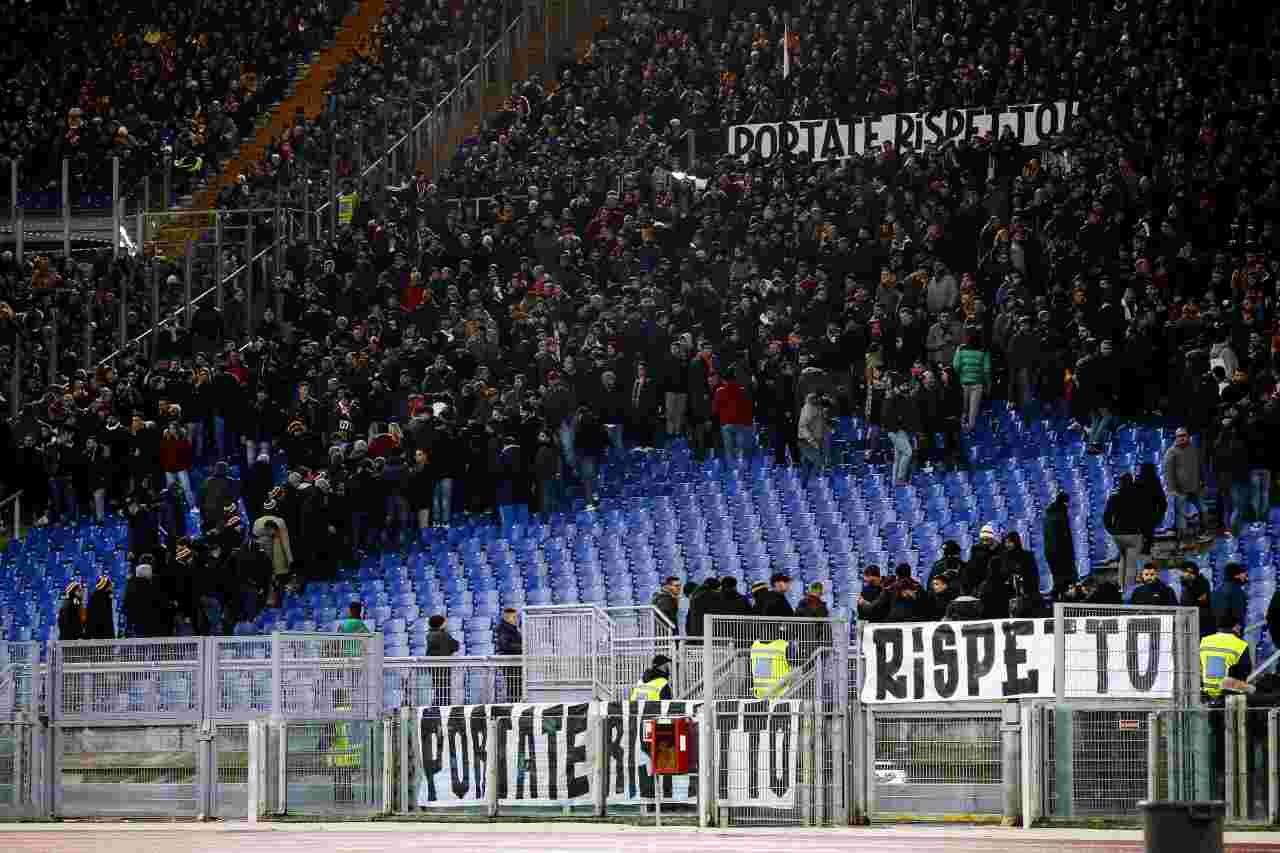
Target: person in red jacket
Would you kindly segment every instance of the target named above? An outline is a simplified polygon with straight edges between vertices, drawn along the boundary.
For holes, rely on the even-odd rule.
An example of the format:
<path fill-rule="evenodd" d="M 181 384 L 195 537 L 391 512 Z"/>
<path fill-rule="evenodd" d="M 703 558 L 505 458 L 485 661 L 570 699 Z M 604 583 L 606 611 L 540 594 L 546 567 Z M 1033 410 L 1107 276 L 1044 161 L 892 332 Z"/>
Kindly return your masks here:
<path fill-rule="evenodd" d="M 753 404 L 745 388 L 737 382 L 735 372 L 731 369 L 725 372 L 723 381 L 716 390 L 712 402 L 713 414 L 721 425 L 722 441 L 726 458 L 744 458 L 755 449 Z"/>
<path fill-rule="evenodd" d="M 193 456 L 192 442 L 181 428 L 171 424 L 165 429 L 161 439 L 159 452 L 161 467 L 164 473 L 167 487 L 177 482 L 182 490 L 189 507 L 196 506 L 189 478 L 189 472 L 192 466 Z"/>

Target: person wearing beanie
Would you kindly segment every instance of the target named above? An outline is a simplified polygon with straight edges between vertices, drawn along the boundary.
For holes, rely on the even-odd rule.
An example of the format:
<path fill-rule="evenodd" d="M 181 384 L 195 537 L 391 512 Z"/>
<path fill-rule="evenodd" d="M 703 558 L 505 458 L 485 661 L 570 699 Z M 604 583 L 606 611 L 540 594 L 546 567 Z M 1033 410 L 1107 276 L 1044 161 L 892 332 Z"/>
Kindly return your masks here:
<path fill-rule="evenodd" d="M 87 616 L 83 638 L 94 640 L 114 640 L 116 636 L 114 616 L 112 605 L 113 587 L 110 577 L 103 575 L 97 581 L 88 601 Z"/>
<path fill-rule="evenodd" d="M 59 611 L 58 618 L 59 640 L 64 641 L 73 641 L 83 639 L 85 627 L 85 614 L 83 598 L 84 587 L 80 581 L 76 580 L 69 583 L 64 591 L 64 599 Z"/>
<path fill-rule="evenodd" d="M 962 576 L 962 587 L 965 592 L 976 595 L 989 576 L 991 569 L 990 564 L 1000 549 L 997 529 L 994 523 L 988 522 L 981 528 L 979 542 L 975 543 L 970 550 L 970 556 Z"/>

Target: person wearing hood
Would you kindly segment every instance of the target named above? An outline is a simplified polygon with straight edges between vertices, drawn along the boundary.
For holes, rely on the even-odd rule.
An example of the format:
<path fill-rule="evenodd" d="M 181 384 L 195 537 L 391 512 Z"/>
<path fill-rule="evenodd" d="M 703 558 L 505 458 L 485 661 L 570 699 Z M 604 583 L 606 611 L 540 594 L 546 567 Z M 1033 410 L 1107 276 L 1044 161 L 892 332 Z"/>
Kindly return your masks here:
<path fill-rule="evenodd" d="M 518 486 L 523 482 L 524 474 L 523 453 L 517 436 L 508 434 L 503 437 L 502 445 L 496 460 L 496 477 L 495 500 L 500 521 L 504 529 L 510 529 L 513 525 L 526 520 L 527 506 L 520 498 Z"/>
<path fill-rule="evenodd" d="M 243 494 L 249 518 L 255 521 L 263 514 L 263 508 L 271 491 L 274 477 L 269 455 L 264 453 L 258 455 L 256 459 L 249 468 L 244 478 Z"/>
<path fill-rule="evenodd" d="M 1156 530 L 1162 525 L 1168 506 L 1168 502 L 1153 463 L 1142 463 L 1135 484 L 1140 506 L 1146 510 L 1142 524 L 1143 544 L 1142 553 L 1151 554 Z"/>
<path fill-rule="evenodd" d="M 965 566 L 960 545 L 953 540 L 948 540 L 943 543 L 941 551 L 942 555 L 931 567 L 928 579 L 931 583 L 934 578 L 944 574 L 949 574 L 953 576 L 952 584 L 963 575 Z"/>
<path fill-rule="evenodd" d="M 223 509 L 228 503 L 237 501 L 239 497 L 238 484 L 230 478 L 229 467 L 225 461 L 219 461 L 214 466 L 212 476 L 205 482 L 200 505 L 201 520 L 203 529 L 208 530 L 215 526 L 223 516 Z"/>
<path fill-rule="evenodd" d="M 994 561 L 999 563 L 1000 573 L 1004 586 L 1004 605 L 1009 617 L 1017 618 L 1026 616 L 1038 609 L 1041 597 L 1039 572 L 1033 555 L 1023 547 L 1020 535 L 1017 531 L 1008 531 L 1004 538 L 1004 548 Z M 1008 618 L 1002 616 L 990 618 Z"/>
<path fill-rule="evenodd" d="M 660 654 L 654 657 L 650 665 L 642 674 L 639 682 L 633 687 L 628 700 L 634 702 L 671 700 L 673 696 L 670 682 L 671 678 L 671 659 L 665 655 Z"/>
<path fill-rule="evenodd" d="M 98 579 L 94 589 L 88 601 L 87 616 L 84 627 L 83 639 L 94 640 L 114 640 L 116 636 L 113 602 L 113 586 L 110 578 L 104 575 Z"/>
<path fill-rule="evenodd" d="M 294 558 L 288 527 L 284 519 L 275 513 L 277 500 L 269 498 L 263 506 L 263 513 L 253 523 L 252 532 L 262 552 L 269 557 L 272 568 L 272 576 L 277 584 L 282 584 L 293 570 Z"/>
<path fill-rule="evenodd" d="M 1043 523 L 1043 537 L 1044 555 L 1053 579 L 1055 596 L 1077 581 L 1074 551 L 1074 545 L 1070 526 L 1069 497 L 1066 492 L 1059 492 L 1053 502 L 1046 508 Z"/>
<path fill-rule="evenodd" d="M 795 612 L 796 617 L 825 619 L 830 617 L 829 609 L 823 599 L 824 587 L 822 583 L 816 582 L 810 584 L 803 599 Z"/>
<path fill-rule="evenodd" d="M 1142 543 L 1141 527 L 1145 512 L 1131 474 L 1125 473 L 1120 478 L 1117 490 L 1108 498 L 1104 512 L 1104 526 L 1119 550 L 1119 584 L 1122 590 L 1128 588 L 1136 578 L 1138 570 L 1138 561 Z"/>
<path fill-rule="evenodd" d="M 825 401 L 815 392 L 810 392 L 806 397 L 798 422 L 798 436 L 806 480 L 815 473 L 826 468 L 832 428 L 828 408 Z"/>
<path fill-rule="evenodd" d="M 72 641 L 84 639 L 86 615 L 83 599 L 83 584 L 77 580 L 69 583 L 64 592 L 64 600 L 59 610 L 58 617 L 59 641 Z"/>

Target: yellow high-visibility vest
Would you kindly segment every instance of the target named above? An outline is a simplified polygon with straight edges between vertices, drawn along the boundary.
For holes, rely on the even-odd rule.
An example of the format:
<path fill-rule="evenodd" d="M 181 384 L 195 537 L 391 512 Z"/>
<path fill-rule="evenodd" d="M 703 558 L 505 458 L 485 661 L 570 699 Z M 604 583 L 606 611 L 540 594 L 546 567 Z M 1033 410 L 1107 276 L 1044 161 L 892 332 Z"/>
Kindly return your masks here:
<path fill-rule="evenodd" d="M 1216 698 L 1222 694 L 1222 683 L 1229 674 L 1230 670 L 1241 658 L 1248 648 L 1247 642 L 1232 633 L 1220 632 L 1204 637 L 1201 642 L 1199 652 L 1202 675 L 1202 689 L 1208 696 Z"/>
<path fill-rule="evenodd" d="M 646 682 L 642 682 L 634 686 L 630 694 L 630 701 L 659 701 L 661 698 L 661 692 L 668 684 L 668 679 L 659 677 Z"/>
<path fill-rule="evenodd" d="M 348 225 L 352 222 L 355 209 L 358 203 L 359 197 L 357 193 L 352 192 L 340 195 L 338 201 L 339 206 L 338 211 L 338 220 L 341 225 Z"/>
<path fill-rule="evenodd" d="M 355 768 L 360 767 L 362 762 L 362 746 L 358 744 L 352 744 L 349 734 L 349 724 L 339 721 L 335 726 L 336 735 L 331 747 L 332 763 L 334 767 Z"/>
<path fill-rule="evenodd" d="M 757 641 L 751 645 L 750 659 L 753 681 L 753 692 L 757 699 L 773 698 L 781 695 L 785 688 L 786 680 L 791 670 L 787 657 L 788 642 L 780 639 L 769 642 Z"/>

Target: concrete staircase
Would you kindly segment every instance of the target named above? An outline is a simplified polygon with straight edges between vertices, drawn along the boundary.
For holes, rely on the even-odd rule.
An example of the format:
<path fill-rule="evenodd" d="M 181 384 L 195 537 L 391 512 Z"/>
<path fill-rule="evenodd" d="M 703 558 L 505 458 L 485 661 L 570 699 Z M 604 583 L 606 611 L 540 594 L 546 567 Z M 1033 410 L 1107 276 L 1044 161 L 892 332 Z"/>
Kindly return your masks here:
<path fill-rule="evenodd" d="M 491 91 L 483 93 L 480 104 L 462 117 L 447 133 L 444 141 L 436 145 L 433 158 L 421 158 L 417 164 L 417 171 L 430 176 L 435 164 L 446 163 L 452 158 L 459 144 L 489 115 L 501 109 L 511 93 L 508 86 L 502 91 Z M 544 80 L 554 79 L 553 69 L 548 69 L 546 63 L 546 32 L 557 32 L 562 25 L 557 16 L 548 12 L 545 30 L 531 31 L 527 44 L 514 50 L 510 79 L 518 81 L 527 80 L 531 73 L 541 73 Z M 577 34 L 575 40 L 575 55 L 580 61 L 587 55 L 595 35 L 606 28 L 607 17 L 593 18 L 589 30 Z"/>
<path fill-rule="evenodd" d="M 339 67 L 353 60 L 361 46 L 371 38 L 382 18 L 386 0 L 360 0 L 359 7 L 344 18 L 333 44 L 319 53 L 311 63 L 298 69 L 289 94 L 266 115 L 260 117 L 253 137 L 244 141 L 237 154 L 224 163 L 220 174 L 210 177 L 203 188 L 195 192 L 184 207 L 192 213 L 213 210 L 219 192 L 234 181 L 247 165 L 261 159 L 272 141 L 294 124 L 297 114 L 301 111 L 309 120 L 317 117 L 326 107 L 326 90 L 336 77 Z M 188 239 L 196 239 L 207 227 L 207 217 L 193 215 L 159 227 L 153 239 L 155 249 L 168 252 L 179 251 Z"/>

